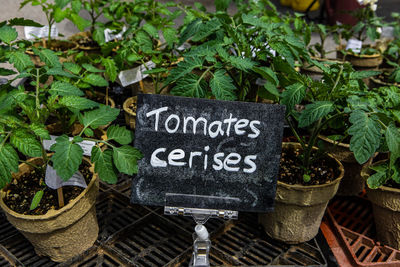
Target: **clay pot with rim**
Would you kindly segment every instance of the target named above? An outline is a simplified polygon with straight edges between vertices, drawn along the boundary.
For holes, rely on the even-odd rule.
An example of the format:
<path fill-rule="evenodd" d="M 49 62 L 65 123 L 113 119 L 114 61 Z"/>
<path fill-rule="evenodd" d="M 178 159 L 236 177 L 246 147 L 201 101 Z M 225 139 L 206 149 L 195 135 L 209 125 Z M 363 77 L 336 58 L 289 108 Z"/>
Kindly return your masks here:
<path fill-rule="evenodd" d="M 0 193 L 0 206 L 5 213 L 9 222 L 23 234 L 33 245 L 37 254 L 44 256 L 49 256 L 53 261 L 62 262 L 67 260 L 83 252 L 92 246 L 96 240 L 98 235 L 99 229 L 96 216 L 95 204 L 99 189 L 99 180 L 97 174 L 93 173 L 93 167 L 88 159 L 84 158 L 84 160 L 90 167 L 93 176 L 86 189 L 77 197 L 62 208 L 58 210 L 49 210 L 45 215 L 26 215 L 20 214 L 8 208 L 3 200 L 7 193 L 6 187 Z M 19 173 L 12 175 L 17 179 L 26 173 L 32 171 L 33 167 L 24 163 L 19 165 Z M 27 161 L 34 164 L 41 164 L 42 158 L 32 158 Z"/>
<path fill-rule="evenodd" d="M 382 186 L 376 189 L 371 189 L 367 186 L 367 197 L 372 203 L 374 219 L 376 227 L 377 240 L 396 249 L 400 249 L 400 189 L 398 189 L 386 186 Z M 366 165 L 362 170 L 361 176 L 366 180 L 373 174 L 373 170 L 369 169 Z M 379 161 L 374 164 L 382 163 L 384 161 Z"/>
<path fill-rule="evenodd" d="M 136 117 L 137 98 L 137 96 L 133 96 L 125 100 L 123 104 L 123 108 L 124 112 L 126 125 L 130 127 L 133 131 L 135 129 Z M 135 109 L 135 111 L 134 111 L 128 107 L 132 106 L 130 105 L 134 105 Z"/>
<path fill-rule="evenodd" d="M 329 201 L 336 193 L 344 173 L 343 167 L 341 163 L 331 155 L 328 154 L 337 164 L 340 174 L 336 179 L 328 183 L 320 185 L 303 186 L 298 184 L 292 185 L 279 181 L 277 183 L 277 187 L 275 199 L 275 206 L 274 211 L 269 213 L 259 214 L 259 221 L 263 226 L 267 234 L 273 238 L 291 244 L 302 243 L 310 240 L 317 235 L 321 221 Z M 300 143 L 282 143 L 282 150 L 297 149 L 301 148 Z"/>
<path fill-rule="evenodd" d="M 323 142 L 324 148 L 328 153 L 332 154 L 335 158 L 341 162 L 343 166 L 345 171 L 344 176 L 340 184 L 337 194 L 345 196 L 354 196 L 360 194 L 364 189 L 365 182 L 361 175 L 361 170 L 364 166 L 357 162 L 352 151 L 350 151 L 350 145 L 346 143 L 342 143 L 328 138 L 328 137 L 319 134 L 318 138 Z"/>
<path fill-rule="evenodd" d="M 364 55 L 353 53 L 349 51 L 344 54 L 340 51 L 342 50 L 346 50 L 344 46 L 339 46 L 337 49 L 337 58 L 343 60 L 349 61 L 355 69 L 369 69 L 378 68 L 380 64 L 381 65 L 383 61 L 383 57 L 381 53 L 378 53 L 370 55 Z"/>

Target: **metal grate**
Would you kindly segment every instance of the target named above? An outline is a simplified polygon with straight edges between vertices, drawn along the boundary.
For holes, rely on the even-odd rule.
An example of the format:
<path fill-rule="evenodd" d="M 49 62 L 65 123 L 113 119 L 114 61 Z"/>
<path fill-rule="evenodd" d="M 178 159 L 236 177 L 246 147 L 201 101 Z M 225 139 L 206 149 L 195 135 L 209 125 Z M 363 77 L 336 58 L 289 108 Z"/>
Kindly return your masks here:
<path fill-rule="evenodd" d="M 17 234 L 18 232 L 8 221 L 5 214 L 1 211 L 0 212 L 0 242 L 2 245 L 2 241 L 12 236 Z"/>
<path fill-rule="evenodd" d="M 67 262 L 60 264 L 59 267 L 107 267 L 126 266 L 127 264 L 122 262 L 114 256 L 106 251 L 97 247 L 93 247 L 81 255 Z"/>

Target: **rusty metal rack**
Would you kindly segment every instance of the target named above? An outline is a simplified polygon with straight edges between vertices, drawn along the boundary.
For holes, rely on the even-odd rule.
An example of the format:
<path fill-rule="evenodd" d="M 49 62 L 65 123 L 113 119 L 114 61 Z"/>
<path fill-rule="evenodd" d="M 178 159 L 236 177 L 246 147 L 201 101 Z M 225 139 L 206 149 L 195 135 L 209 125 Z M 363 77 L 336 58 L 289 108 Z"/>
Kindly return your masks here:
<path fill-rule="evenodd" d="M 148 207 L 130 204 L 128 194 L 117 190 L 123 188 L 131 190 L 126 180 L 115 186 L 102 185 L 97 204 L 97 214 L 99 225 L 99 237 L 94 246 L 82 254 L 62 264 L 56 263 L 45 257 L 40 257 L 36 255 L 32 246 L 22 235 L 9 224 L 4 215 L 0 213 L 0 266 L 31 266 L 36 267 L 61 266 L 188 266 L 191 257 L 193 240 L 192 234 L 195 223 L 190 217 L 176 216 L 164 216 L 162 208 Z M 210 219 L 206 224 L 211 236 L 212 246 L 210 261 L 212 266 L 329 266 L 318 244 L 315 239 L 299 245 L 288 245 L 268 238 L 257 222 L 257 214 L 240 213 L 238 220 L 227 221 L 220 219 Z"/>

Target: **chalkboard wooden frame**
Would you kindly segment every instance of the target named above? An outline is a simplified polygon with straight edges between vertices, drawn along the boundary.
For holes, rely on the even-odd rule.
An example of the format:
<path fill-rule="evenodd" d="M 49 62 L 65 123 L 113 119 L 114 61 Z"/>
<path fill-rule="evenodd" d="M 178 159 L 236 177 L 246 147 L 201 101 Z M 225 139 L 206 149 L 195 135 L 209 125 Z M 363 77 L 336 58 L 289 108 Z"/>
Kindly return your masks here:
<path fill-rule="evenodd" d="M 181 198 L 175 201 L 185 207 L 260 212 L 272 211 L 275 197 L 277 176 L 279 167 L 285 110 L 285 106 L 259 103 L 225 101 L 158 95 L 139 94 L 138 99 L 135 138 L 135 147 L 141 150 L 144 156 L 138 163 L 139 169 L 137 176 L 133 177 L 131 202 L 146 205 L 165 206 L 165 193 L 183 194 Z"/>

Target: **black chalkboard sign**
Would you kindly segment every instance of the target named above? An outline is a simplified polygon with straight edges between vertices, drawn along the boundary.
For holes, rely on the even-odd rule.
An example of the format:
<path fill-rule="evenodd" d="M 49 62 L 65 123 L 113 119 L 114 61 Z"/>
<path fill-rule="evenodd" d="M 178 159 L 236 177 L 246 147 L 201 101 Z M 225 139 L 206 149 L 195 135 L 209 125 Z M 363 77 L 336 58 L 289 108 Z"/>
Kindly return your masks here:
<path fill-rule="evenodd" d="M 277 176 L 279 167 L 285 108 L 285 106 L 255 103 L 223 101 L 156 95 L 139 95 L 136 121 L 135 146 L 142 151 L 144 157 L 139 162 L 139 172 L 133 180 L 131 202 L 140 204 L 162 206 L 166 205 L 166 195 L 173 199 L 183 207 L 234 210 L 241 211 L 264 212 L 273 210 Z"/>

